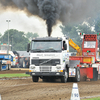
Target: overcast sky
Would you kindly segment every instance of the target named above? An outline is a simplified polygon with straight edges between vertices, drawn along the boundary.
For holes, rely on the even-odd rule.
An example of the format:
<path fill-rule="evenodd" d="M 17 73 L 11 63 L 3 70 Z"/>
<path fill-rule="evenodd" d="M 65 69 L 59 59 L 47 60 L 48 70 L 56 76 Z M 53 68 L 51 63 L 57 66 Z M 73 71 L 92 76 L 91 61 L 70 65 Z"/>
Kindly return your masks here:
<path fill-rule="evenodd" d="M 28 17 L 23 11 L 15 11 L 17 12 L 5 11 L 7 12 L 2 12 L 0 15 L 0 33 L 3 34 L 4 34 L 4 33 L 8 28 L 8 22 L 7 24 L 6 20 L 11 20 L 11 22 L 9 24 L 9 29 L 17 29 L 18 31 L 22 31 L 26 33 L 28 32 L 37 33 L 38 33 L 40 37 L 48 36 L 47 35 L 47 29 L 45 23 L 45 21 L 35 16 Z M 62 36 L 62 33 L 60 27 L 59 29 L 59 25 L 61 25 L 61 23 L 60 23 L 55 27 L 54 26 L 53 31 L 51 36 Z"/>

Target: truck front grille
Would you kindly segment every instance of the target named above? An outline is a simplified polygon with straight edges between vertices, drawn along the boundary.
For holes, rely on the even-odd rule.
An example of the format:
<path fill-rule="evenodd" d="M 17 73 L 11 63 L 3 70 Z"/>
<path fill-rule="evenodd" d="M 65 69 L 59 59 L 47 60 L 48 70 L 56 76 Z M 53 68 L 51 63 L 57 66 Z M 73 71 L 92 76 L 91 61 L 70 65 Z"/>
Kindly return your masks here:
<path fill-rule="evenodd" d="M 40 72 L 51 72 L 52 68 L 53 67 L 45 66 L 41 66 L 40 68 Z"/>
<path fill-rule="evenodd" d="M 60 64 L 60 59 L 32 59 L 31 62 L 31 64 L 34 64 L 36 66 L 57 66 L 55 65 Z"/>

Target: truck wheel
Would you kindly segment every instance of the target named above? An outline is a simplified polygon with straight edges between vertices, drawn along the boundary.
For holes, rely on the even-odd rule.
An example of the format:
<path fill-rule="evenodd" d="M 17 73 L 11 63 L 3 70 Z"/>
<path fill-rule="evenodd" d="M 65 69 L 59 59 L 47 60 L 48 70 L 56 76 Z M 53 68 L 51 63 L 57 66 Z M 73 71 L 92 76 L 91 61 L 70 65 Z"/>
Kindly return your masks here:
<path fill-rule="evenodd" d="M 55 82 L 55 78 L 51 78 L 50 80 L 51 82 Z"/>
<path fill-rule="evenodd" d="M 46 79 L 42 79 L 43 82 L 46 82 Z"/>
<path fill-rule="evenodd" d="M 68 75 L 67 71 L 65 71 L 65 75 L 61 77 L 61 81 L 62 83 L 66 83 L 67 81 Z"/>
<path fill-rule="evenodd" d="M 80 69 L 79 68 L 80 67 L 76 68 L 76 75 L 74 79 L 75 82 L 79 82 L 80 80 Z"/>
<path fill-rule="evenodd" d="M 0 66 L 0 72 L 2 70 L 2 66 Z"/>
<path fill-rule="evenodd" d="M 38 82 L 39 78 L 38 76 L 32 76 L 32 81 L 34 82 Z"/>
<path fill-rule="evenodd" d="M 43 80 L 43 82 L 49 82 L 49 79 L 46 78 L 41 80 Z"/>
<path fill-rule="evenodd" d="M 0 72 L 2 69 L 2 64 L 0 59 Z"/>

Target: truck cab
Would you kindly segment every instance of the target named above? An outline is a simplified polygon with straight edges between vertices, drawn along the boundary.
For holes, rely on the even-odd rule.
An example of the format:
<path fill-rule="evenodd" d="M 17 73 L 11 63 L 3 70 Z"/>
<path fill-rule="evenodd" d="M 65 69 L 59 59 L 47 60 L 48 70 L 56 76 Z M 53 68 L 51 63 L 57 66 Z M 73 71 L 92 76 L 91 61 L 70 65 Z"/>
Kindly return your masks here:
<path fill-rule="evenodd" d="M 96 58 L 98 45 L 97 35 L 96 34 L 92 35 L 94 34 L 88 34 L 84 35 L 84 36 L 82 44 L 82 50 L 83 56 L 86 56 L 91 57 L 91 56 L 95 58 L 94 61 L 97 61 L 97 56 Z"/>
<path fill-rule="evenodd" d="M 14 60 L 15 56 L 11 50 L 11 45 L 7 46 L 9 45 L 5 43 L 1 43 L 0 46 L 0 71 L 5 70 L 10 70 L 11 66 L 15 66 L 15 62 L 14 64 L 15 61 Z M 9 54 L 8 51 L 8 46 L 9 48 Z"/>
<path fill-rule="evenodd" d="M 29 70 L 30 74 L 32 77 L 33 82 L 38 82 L 39 78 L 39 77 L 43 79 L 43 81 L 45 80 L 57 78 L 60 78 L 62 82 L 66 82 L 68 77 L 68 73 L 67 69 L 68 71 L 69 61 L 69 46 L 68 39 L 66 37 L 60 38 L 62 37 L 46 37 L 42 38 L 33 38 L 30 44 L 28 44 L 27 52 L 31 53 L 30 54 L 30 66 Z"/>

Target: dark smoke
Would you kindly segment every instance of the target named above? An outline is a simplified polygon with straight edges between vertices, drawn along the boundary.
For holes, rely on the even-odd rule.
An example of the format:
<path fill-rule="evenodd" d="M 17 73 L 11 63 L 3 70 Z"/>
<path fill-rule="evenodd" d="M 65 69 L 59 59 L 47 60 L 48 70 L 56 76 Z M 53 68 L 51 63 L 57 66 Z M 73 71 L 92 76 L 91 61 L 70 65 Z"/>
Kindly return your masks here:
<path fill-rule="evenodd" d="M 84 20 L 85 18 L 92 17 L 96 15 L 100 8 L 99 5 L 100 1 L 98 0 L 0 0 L 1 9 L 5 9 L 9 8 L 16 10 L 22 10 L 26 12 L 28 16 L 35 15 L 40 17 L 45 20 L 46 20 L 48 35 L 49 36 L 51 35 L 52 31 L 52 27 L 56 24 L 58 20 L 62 22 L 64 24 L 72 23 L 74 22 L 78 22 Z"/>
<path fill-rule="evenodd" d="M 37 4 L 38 4 L 39 12 L 40 12 L 40 16 L 43 17 L 44 21 L 45 19 L 46 21 L 48 32 L 48 36 L 52 35 L 51 34 L 53 25 L 57 24 L 56 23 L 56 20 L 60 18 L 59 17 L 60 11 L 59 6 L 57 2 L 59 0 L 39 0 Z"/>

